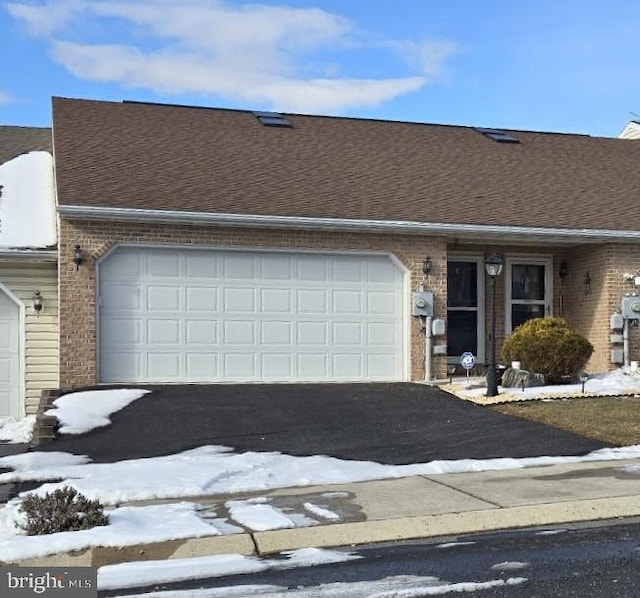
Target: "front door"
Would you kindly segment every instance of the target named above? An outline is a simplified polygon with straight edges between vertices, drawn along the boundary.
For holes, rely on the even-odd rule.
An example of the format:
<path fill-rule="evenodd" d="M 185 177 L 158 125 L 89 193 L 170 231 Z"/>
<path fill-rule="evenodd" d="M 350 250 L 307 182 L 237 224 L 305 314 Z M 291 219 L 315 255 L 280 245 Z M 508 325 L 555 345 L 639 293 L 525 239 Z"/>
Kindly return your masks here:
<path fill-rule="evenodd" d="M 551 259 L 542 257 L 511 257 L 506 259 L 506 334 L 508 335 L 520 325 L 530 319 L 544 317 L 552 315 L 552 276 Z"/>
<path fill-rule="evenodd" d="M 457 364 L 461 355 L 466 352 L 472 352 L 479 362 L 484 362 L 484 312 L 482 307 L 484 303 L 484 268 L 482 258 L 470 256 L 452 256 L 448 262 L 448 277 L 447 332 L 448 362 Z"/>

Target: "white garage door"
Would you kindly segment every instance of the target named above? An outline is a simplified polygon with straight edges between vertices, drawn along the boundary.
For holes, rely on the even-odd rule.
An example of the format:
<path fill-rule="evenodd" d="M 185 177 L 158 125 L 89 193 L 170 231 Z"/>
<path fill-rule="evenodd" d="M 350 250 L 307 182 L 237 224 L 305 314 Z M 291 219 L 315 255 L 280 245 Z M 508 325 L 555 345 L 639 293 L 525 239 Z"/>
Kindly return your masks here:
<path fill-rule="evenodd" d="M 20 371 L 19 348 L 20 344 L 19 335 L 19 307 L 0 289 L 0 417 L 20 418 L 22 414 L 20 402 Z"/>
<path fill-rule="evenodd" d="M 99 374 L 101 382 L 313 381 L 402 380 L 404 375 L 403 350 L 403 274 L 387 256 L 368 256 L 215 250 L 163 249 L 120 247 L 106 257 L 99 267 Z"/>

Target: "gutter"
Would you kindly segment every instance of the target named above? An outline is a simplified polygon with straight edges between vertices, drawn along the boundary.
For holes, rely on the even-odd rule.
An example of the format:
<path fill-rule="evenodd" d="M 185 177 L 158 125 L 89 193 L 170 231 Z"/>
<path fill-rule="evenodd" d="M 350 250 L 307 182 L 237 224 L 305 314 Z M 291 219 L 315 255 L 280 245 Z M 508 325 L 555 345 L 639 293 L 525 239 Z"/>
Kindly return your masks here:
<path fill-rule="evenodd" d="M 112 220 L 143 223 L 182 224 L 262 228 L 326 230 L 333 231 L 368 232 L 458 236 L 482 238 L 493 237 L 501 239 L 510 238 L 538 237 L 542 240 L 552 238 L 559 242 L 576 242 L 578 237 L 581 243 L 603 241 L 640 242 L 640 230 L 627 231 L 604 229 L 581 229 L 538 227 L 436 223 L 411 221 L 301 217 L 287 216 L 217 213 L 105 207 L 59 205 L 58 212 L 61 217 L 100 220 Z"/>
<path fill-rule="evenodd" d="M 0 261 L 18 261 L 29 260 L 53 262 L 57 262 L 58 253 L 56 249 L 43 250 L 19 249 L 8 249 L 0 248 Z"/>

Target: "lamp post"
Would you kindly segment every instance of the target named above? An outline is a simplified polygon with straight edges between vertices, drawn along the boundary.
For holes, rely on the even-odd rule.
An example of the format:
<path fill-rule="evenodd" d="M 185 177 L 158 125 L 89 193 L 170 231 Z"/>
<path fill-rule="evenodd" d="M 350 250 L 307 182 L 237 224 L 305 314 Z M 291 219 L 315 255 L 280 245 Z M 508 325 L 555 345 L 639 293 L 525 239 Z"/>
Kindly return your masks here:
<path fill-rule="evenodd" d="M 490 361 L 487 373 L 487 391 L 486 396 L 493 397 L 498 395 L 496 364 L 496 280 L 502 271 L 503 263 L 502 258 L 493 253 L 485 259 L 485 269 L 492 282 L 492 303 L 491 326 L 491 346 Z"/>

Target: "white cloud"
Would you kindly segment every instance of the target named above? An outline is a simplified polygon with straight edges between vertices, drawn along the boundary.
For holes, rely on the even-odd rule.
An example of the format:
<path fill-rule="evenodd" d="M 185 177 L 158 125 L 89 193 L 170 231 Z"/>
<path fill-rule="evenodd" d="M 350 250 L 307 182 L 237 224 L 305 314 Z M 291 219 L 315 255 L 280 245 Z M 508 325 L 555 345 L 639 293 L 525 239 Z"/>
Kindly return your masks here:
<path fill-rule="evenodd" d="M 353 106 L 373 106 L 424 87 L 439 71 L 441 65 L 453 51 L 453 46 L 445 42 L 388 41 L 383 44 L 390 51 L 400 52 L 412 61 L 410 72 L 387 78 L 362 78 L 332 75 L 344 71 L 334 52 L 338 49 L 347 52 L 354 46 L 355 25 L 346 18 L 318 8 L 299 8 L 253 4 L 233 4 L 226 0 L 133 0 L 129 2 L 102 0 L 51 0 L 45 4 L 14 2 L 9 5 L 9 12 L 42 36 L 50 37 L 53 58 L 78 78 L 150 90 L 165 94 L 196 94 L 219 97 L 294 112 L 340 113 Z M 92 31 L 99 31 L 102 39 L 89 42 L 81 38 L 62 34 L 70 24 L 80 31 L 83 22 L 90 23 Z M 315 52 L 332 53 L 331 63 Z"/>
<path fill-rule="evenodd" d="M 24 22 L 32 33 L 39 36 L 47 37 L 53 34 L 57 30 L 63 28 L 80 15 L 85 4 L 84 0 L 50 0 L 43 4 L 29 4 L 22 2 L 11 2 L 4 5 L 8 13 L 15 18 Z"/>
<path fill-rule="evenodd" d="M 0 105 L 6 104 L 10 102 L 12 98 L 11 97 L 8 93 L 1 90 L 0 91 Z"/>

